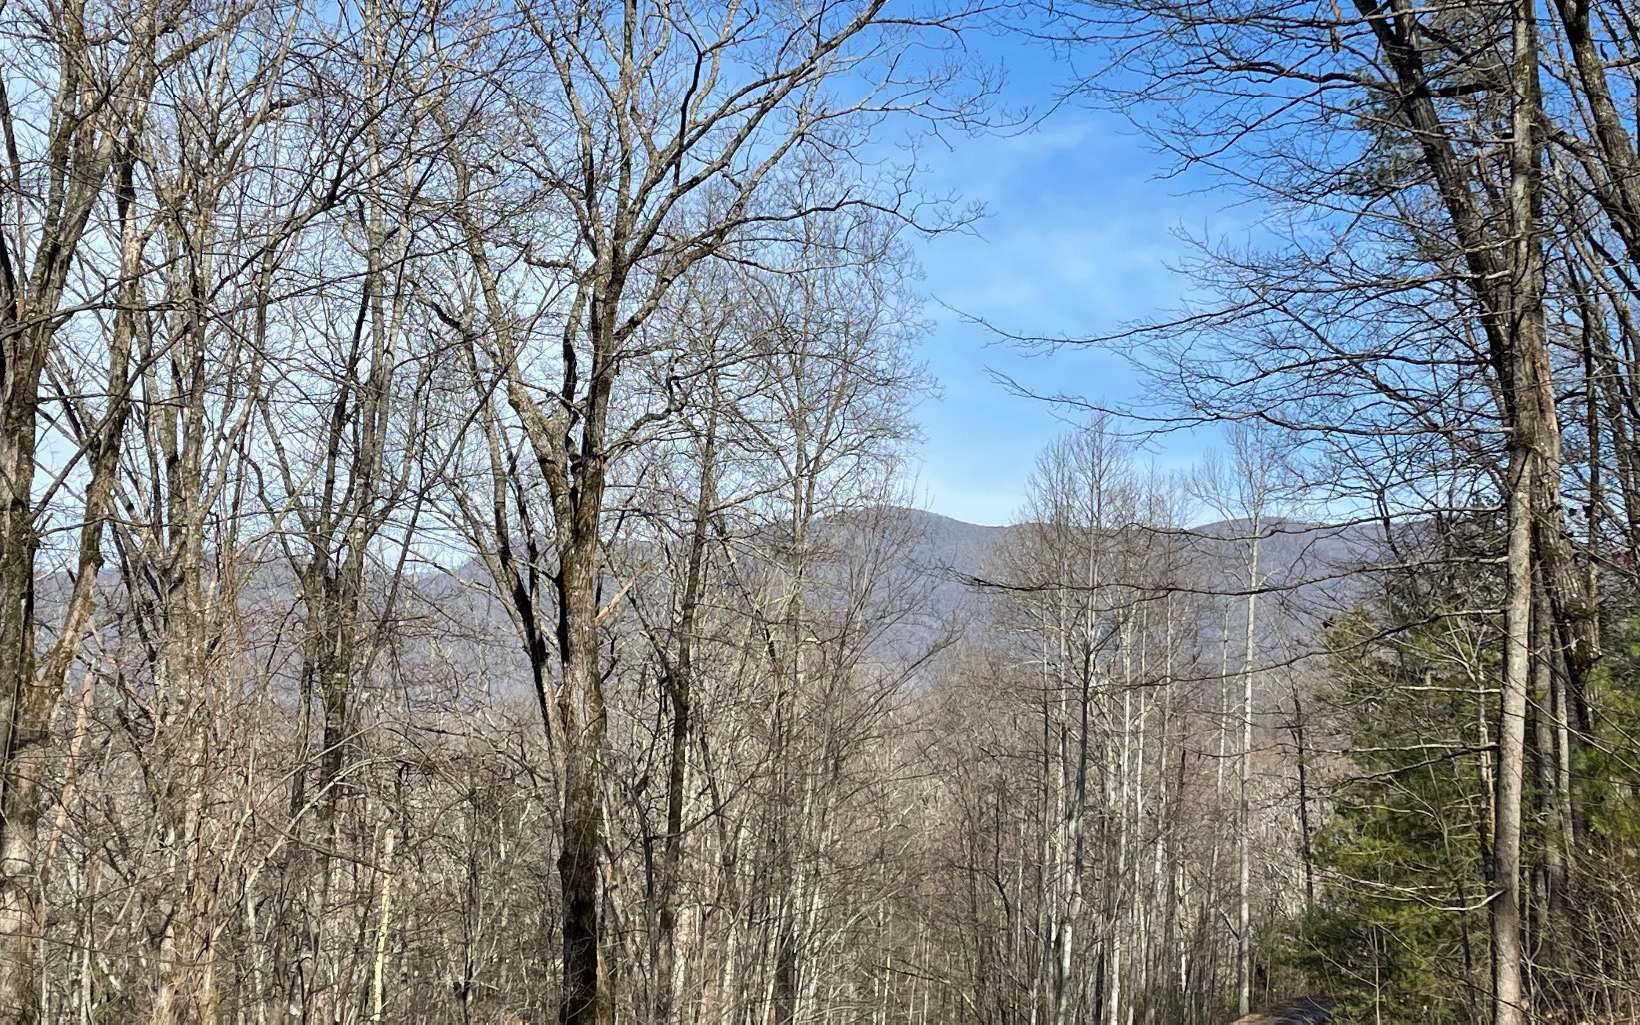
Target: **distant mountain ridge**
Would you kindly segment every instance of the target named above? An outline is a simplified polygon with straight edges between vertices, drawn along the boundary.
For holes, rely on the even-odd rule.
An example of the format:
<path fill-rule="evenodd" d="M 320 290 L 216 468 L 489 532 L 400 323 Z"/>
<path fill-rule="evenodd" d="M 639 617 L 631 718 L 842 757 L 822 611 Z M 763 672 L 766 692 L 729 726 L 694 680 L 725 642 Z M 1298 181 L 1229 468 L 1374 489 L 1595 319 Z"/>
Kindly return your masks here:
<path fill-rule="evenodd" d="M 880 604 L 889 622 L 874 630 L 866 650 L 871 661 L 905 664 L 919 661 L 933 648 L 985 642 L 998 628 L 999 589 L 985 584 L 1009 584 L 1001 557 L 1009 543 L 1031 524 L 982 525 L 910 507 L 879 507 L 831 518 L 817 528 L 838 563 L 810 575 L 817 608 L 842 600 L 863 580 L 855 571 L 874 573 L 889 597 Z M 482 560 L 470 558 L 411 570 L 399 590 L 391 631 L 401 665 L 429 682 L 428 700 L 443 701 L 472 686 L 494 698 L 515 698 L 531 692 L 531 678 L 505 605 L 494 591 Z M 1273 662 L 1319 647 L 1323 625 L 1365 595 L 1367 578 L 1362 572 L 1378 533 L 1368 528 L 1278 521 L 1260 546 L 1261 576 L 1271 590 L 1260 599 L 1260 647 Z M 1195 562 L 1186 592 L 1200 599 L 1195 621 L 1185 624 L 1180 642 L 1214 654 L 1227 639 L 1239 646 L 1245 587 L 1242 544 L 1247 528 L 1241 521 L 1221 521 L 1178 532 L 1180 543 Z M 296 693 L 300 618 L 286 612 L 297 604 L 300 585 L 283 559 L 269 557 L 241 579 L 246 610 L 273 610 L 277 615 L 247 616 L 242 647 L 264 663 L 280 693 Z M 67 580 L 48 574 L 40 583 L 41 602 L 50 610 L 60 598 Z M 373 576 L 367 601 L 380 602 L 387 578 Z M 431 684 L 453 674 L 466 678 L 467 684 Z M 626 581 L 611 578 L 607 594 L 619 593 Z M 110 588 L 119 586 L 117 572 L 104 571 Z M 631 620 L 620 629 L 638 629 Z"/>
<path fill-rule="evenodd" d="M 1370 585 L 1368 570 L 1376 561 L 1381 534 L 1375 527 L 1276 519 L 1264 526 L 1259 547 L 1261 646 L 1274 661 L 1317 649 L 1324 624 L 1362 600 Z M 868 514 L 898 525 L 908 541 L 900 557 L 901 571 L 919 576 L 924 613 L 884 638 L 898 654 L 908 655 L 935 637 L 934 624 L 955 622 L 958 631 L 986 622 L 989 592 L 982 582 L 1009 585 L 998 558 L 1011 539 L 1030 525 L 988 526 L 909 507 L 886 507 Z M 1175 531 L 1182 553 L 1192 563 L 1185 590 L 1217 608 L 1228 602 L 1242 608 L 1246 592 L 1245 543 L 1249 536 L 1248 520 L 1224 520 Z M 1216 648 L 1224 639 L 1223 616 L 1203 616 L 1196 626 L 1196 644 Z M 1239 623 L 1231 629 L 1235 638 L 1242 635 Z"/>

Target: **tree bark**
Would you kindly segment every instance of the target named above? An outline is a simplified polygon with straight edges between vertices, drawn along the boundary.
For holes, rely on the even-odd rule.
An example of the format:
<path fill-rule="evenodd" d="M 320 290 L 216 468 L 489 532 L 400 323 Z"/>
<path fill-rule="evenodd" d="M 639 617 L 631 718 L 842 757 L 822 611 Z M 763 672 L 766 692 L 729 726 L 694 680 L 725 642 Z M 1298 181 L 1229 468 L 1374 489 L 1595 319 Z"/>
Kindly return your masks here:
<path fill-rule="evenodd" d="M 667 1025 L 673 1018 L 677 903 L 681 869 L 685 792 L 689 770 L 688 753 L 691 722 L 695 637 L 702 590 L 709 522 L 716 502 L 717 410 L 715 402 L 710 409 L 701 448 L 701 466 L 686 563 L 684 587 L 680 602 L 675 652 L 667 671 L 670 699 L 673 706 L 668 773 L 666 835 L 662 859 L 658 917 L 660 934 L 655 971 L 657 990 L 655 1025 Z"/>
<path fill-rule="evenodd" d="M 1533 525 L 1540 480 L 1546 423 L 1540 400 L 1548 389 L 1542 297 L 1544 267 L 1537 222 L 1539 174 L 1537 60 L 1533 0 L 1513 0 L 1509 209 L 1513 237 L 1510 247 L 1509 378 L 1513 415 L 1509 428 L 1506 500 L 1508 539 L 1506 559 L 1507 593 L 1504 617 L 1504 662 L 1498 735 L 1490 913 L 1493 951 L 1493 1016 L 1495 1025 L 1522 1025 L 1527 1019 L 1522 932 L 1521 871 L 1522 807 L 1527 703 L 1532 659 L 1531 628 L 1534 579 Z"/>

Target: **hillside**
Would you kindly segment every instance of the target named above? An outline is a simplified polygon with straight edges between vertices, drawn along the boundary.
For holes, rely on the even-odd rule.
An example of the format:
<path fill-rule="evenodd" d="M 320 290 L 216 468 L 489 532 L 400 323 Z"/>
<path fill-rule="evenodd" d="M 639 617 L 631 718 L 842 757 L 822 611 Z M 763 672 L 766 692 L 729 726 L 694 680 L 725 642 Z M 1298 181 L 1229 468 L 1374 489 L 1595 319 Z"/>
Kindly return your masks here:
<path fill-rule="evenodd" d="M 1379 533 L 1375 528 L 1278 521 L 1268 525 L 1260 541 L 1260 647 L 1273 660 L 1286 660 L 1314 648 L 1317 630 L 1361 598 L 1371 584 L 1365 568 L 1372 566 Z M 988 618 L 1003 588 L 1020 583 L 1010 578 L 1003 553 L 1024 527 L 978 525 L 924 510 L 900 508 L 885 511 L 906 537 L 895 571 L 917 577 L 920 609 L 884 635 L 885 651 L 906 657 L 949 632 L 961 636 L 965 629 Z M 1216 651 L 1223 639 L 1225 603 L 1241 607 L 1246 589 L 1246 522 L 1217 520 L 1173 535 L 1191 565 L 1191 590 L 1182 593 L 1196 600 L 1198 612 L 1193 643 L 1203 652 Z M 1241 637 L 1240 618 L 1232 616 L 1232 637 Z"/>

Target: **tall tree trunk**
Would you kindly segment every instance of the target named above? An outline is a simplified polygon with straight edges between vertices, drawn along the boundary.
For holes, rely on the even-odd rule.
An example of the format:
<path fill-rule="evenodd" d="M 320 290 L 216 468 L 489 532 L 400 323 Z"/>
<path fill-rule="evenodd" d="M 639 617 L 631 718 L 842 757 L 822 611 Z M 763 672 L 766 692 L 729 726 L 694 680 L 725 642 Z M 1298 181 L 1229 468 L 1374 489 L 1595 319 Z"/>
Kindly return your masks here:
<path fill-rule="evenodd" d="M 1546 423 L 1541 400 L 1548 386 L 1542 296 L 1544 268 L 1537 223 L 1539 176 L 1537 60 L 1533 0 L 1514 0 L 1512 10 L 1511 120 L 1509 206 L 1511 229 L 1508 319 L 1510 389 L 1514 407 L 1508 442 L 1507 491 L 1507 597 L 1504 616 L 1505 652 L 1498 739 L 1493 846 L 1491 919 L 1494 984 L 1494 1025 L 1522 1025 L 1526 1020 L 1522 931 L 1521 871 L 1522 802 L 1527 702 L 1531 667 L 1531 627 L 1534 579 L 1533 517 L 1539 490 Z"/>
<path fill-rule="evenodd" d="M 679 880 L 681 869 L 685 793 L 689 769 L 688 751 L 691 723 L 695 636 L 702 589 L 709 522 L 716 502 L 715 481 L 717 410 L 715 401 L 709 413 L 701 449 L 701 466 L 685 571 L 684 589 L 680 601 L 675 652 L 667 673 L 672 711 L 667 798 L 666 835 L 662 859 L 658 917 L 660 934 L 654 975 L 657 988 L 655 1025 L 667 1025 L 671 1020 L 675 998 L 676 927 Z"/>
<path fill-rule="evenodd" d="M 1495 781 L 1492 884 L 1495 895 L 1490 904 L 1493 950 L 1495 1025 L 1524 1025 L 1523 1005 L 1520 881 L 1521 808 L 1527 692 L 1530 659 L 1529 642 L 1531 595 L 1530 495 L 1533 460 L 1531 452 L 1512 437 L 1508 485 L 1508 535 L 1507 558 L 1508 596 L 1505 608 L 1505 656 Z M 1521 432 L 1521 420 L 1517 416 L 1515 432 Z"/>
<path fill-rule="evenodd" d="M 591 516 L 592 533 L 580 535 L 564 547 L 559 576 L 561 603 L 561 644 L 564 679 L 559 707 L 563 731 L 565 772 L 562 817 L 562 847 L 558 863 L 563 915 L 563 986 L 560 1009 L 560 1025 L 601 1025 L 606 1019 L 607 1001 L 600 988 L 600 900 L 599 869 L 603 843 L 601 787 L 602 746 L 604 731 L 597 652 L 596 593 L 596 515 Z"/>
<path fill-rule="evenodd" d="M 141 8 L 129 26 L 127 65 L 115 96 L 104 95 L 82 77 L 91 58 L 81 17 L 70 7 L 59 27 L 53 122 L 41 164 L 46 205 L 34 245 L 35 263 L 23 282 L 8 258 L 0 286 L 0 591 L 0 1021 L 33 1023 L 40 1013 L 34 962 L 43 924 L 36 886 L 40 788 L 49 760 L 49 723 L 91 609 L 121 438 L 129 406 L 127 380 L 141 249 L 134 183 L 135 147 L 144 125 L 155 73 L 147 64 L 156 42 L 153 11 Z M 108 405 L 86 448 L 89 470 L 75 579 L 64 619 L 42 666 L 36 659 L 35 560 L 39 542 L 33 504 L 41 381 L 61 315 L 58 308 L 91 212 L 111 169 L 114 173 L 120 271 L 107 375 Z M 18 180 L 8 186 L 17 207 L 16 254 L 29 251 L 22 237 L 24 190 Z M 10 106 L 0 105 L 0 124 L 11 147 L 15 174 L 17 129 Z M 103 132 L 105 117 L 117 128 Z"/>
<path fill-rule="evenodd" d="M 1256 620 L 1260 546 L 1259 533 L 1262 529 L 1262 517 L 1255 515 L 1248 524 L 1252 535 L 1248 556 L 1248 589 L 1242 674 L 1243 688 L 1241 709 L 1242 733 L 1239 763 L 1239 789 L 1237 823 L 1239 864 L 1238 869 L 1237 993 L 1239 1013 L 1244 1016 L 1251 1012 L 1252 965 L 1250 878 L 1251 872 L 1251 815 L 1250 800 L 1254 697 L 1253 668 L 1256 655 Z"/>

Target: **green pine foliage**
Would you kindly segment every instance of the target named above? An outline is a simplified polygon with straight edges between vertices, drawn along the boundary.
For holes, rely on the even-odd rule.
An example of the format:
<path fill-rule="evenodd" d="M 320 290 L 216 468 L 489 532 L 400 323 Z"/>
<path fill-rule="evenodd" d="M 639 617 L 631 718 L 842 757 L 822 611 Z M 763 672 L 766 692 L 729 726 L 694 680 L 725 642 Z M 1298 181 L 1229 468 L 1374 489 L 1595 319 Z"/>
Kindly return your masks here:
<path fill-rule="evenodd" d="M 1590 725 L 1591 743 L 1580 745 L 1573 764 L 1591 848 L 1611 873 L 1640 880 L 1640 617 L 1629 622 L 1622 645 L 1609 658 L 1591 688 L 1598 711 Z"/>
<path fill-rule="evenodd" d="M 1313 854 L 1324 885 L 1318 909 L 1288 933 L 1289 955 L 1318 989 L 1338 998 L 1343 1020 L 1390 1023 L 1475 1022 L 1483 1009 L 1487 968 L 1483 870 L 1485 822 L 1481 753 L 1474 737 L 1483 698 L 1452 653 L 1460 637 L 1443 635 L 1444 628 L 1419 629 L 1380 642 L 1364 617 L 1334 630 L 1330 702 L 1343 713 L 1342 727 L 1351 762 L 1329 794 L 1332 813 L 1313 841 Z"/>
<path fill-rule="evenodd" d="M 1328 632 L 1330 657 L 1320 703 L 1329 709 L 1336 749 L 1346 752 L 1325 795 L 1326 814 L 1311 845 L 1319 887 L 1317 907 L 1282 931 L 1274 957 L 1300 974 L 1305 988 L 1339 1000 L 1338 1020 L 1376 1025 L 1478 1025 L 1490 1019 L 1489 870 L 1491 763 L 1501 665 L 1496 622 L 1480 615 L 1442 616 L 1427 584 L 1408 580 L 1392 588 L 1379 617 L 1361 612 Z M 1634 620 L 1587 687 L 1571 733 L 1572 844 L 1565 883 L 1552 895 L 1546 865 L 1562 844 L 1555 795 L 1541 784 L 1549 770 L 1532 741 L 1540 699 L 1529 712 L 1524 849 L 1534 1022 L 1621 1020 L 1640 989 L 1640 936 L 1636 935 L 1640 890 L 1640 619 Z M 1482 574 L 1462 587 L 1481 606 L 1497 582 Z M 1460 585 L 1446 580 L 1450 597 Z"/>

